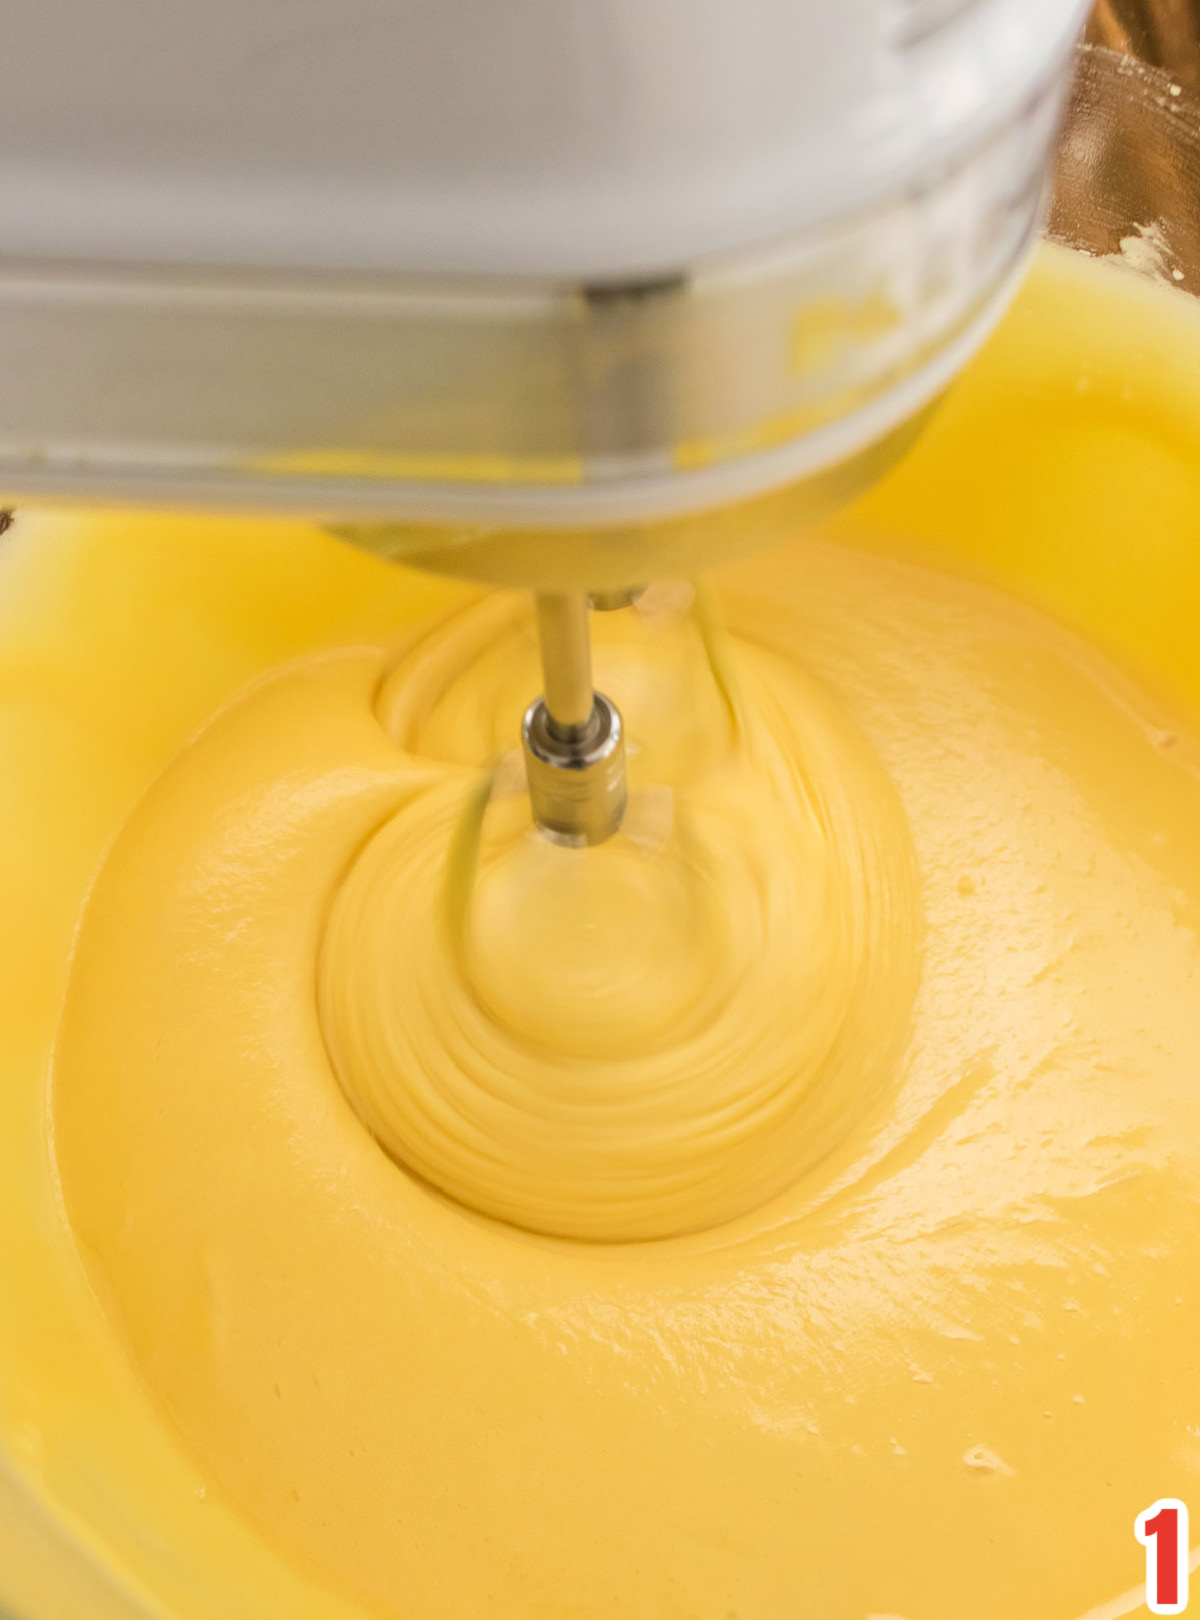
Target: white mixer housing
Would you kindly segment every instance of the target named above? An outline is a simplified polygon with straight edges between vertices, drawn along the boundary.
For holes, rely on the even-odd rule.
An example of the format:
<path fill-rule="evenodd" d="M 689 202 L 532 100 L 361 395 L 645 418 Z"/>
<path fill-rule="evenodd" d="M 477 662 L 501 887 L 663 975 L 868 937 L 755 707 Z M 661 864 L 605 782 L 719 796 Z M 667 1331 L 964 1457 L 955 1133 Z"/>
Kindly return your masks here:
<path fill-rule="evenodd" d="M 702 508 L 821 470 L 875 440 L 943 387 L 1004 305 L 1033 232 L 1080 0 L 287 0 L 217 0 L 165 6 L 157 0 L 6 0 L 6 92 L 0 99 L 0 475 L 14 492 L 285 506 L 338 514 L 451 522 L 618 523 Z"/>

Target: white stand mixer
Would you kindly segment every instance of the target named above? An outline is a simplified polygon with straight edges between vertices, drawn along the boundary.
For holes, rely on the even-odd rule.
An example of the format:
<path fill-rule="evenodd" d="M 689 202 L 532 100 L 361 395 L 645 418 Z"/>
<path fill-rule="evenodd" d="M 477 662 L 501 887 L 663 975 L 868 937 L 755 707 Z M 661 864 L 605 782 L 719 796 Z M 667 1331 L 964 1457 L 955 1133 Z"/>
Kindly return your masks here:
<path fill-rule="evenodd" d="M 552 594 L 541 611 L 549 708 L 530 711 L 525 733 L 536 820 L 558 837 L 592 842 L 617 826 L 623 801 L 619 716 L 588 701 L 585 590 L 623 591 L 661 573 L 688 571 L 794 528 L 872 479 L 906 444 L 916 420 L 987 334 L 1015 287 L 1036 229 L 1081 0 L 398 0 L 216 0 L 166 7 L 147 0 L 5 0 L 6 90 L 0 101 L 0 483 L 12 496 L 259 508 L 311 513 L 364 544 L 433 567 L 528 585 Z"/>

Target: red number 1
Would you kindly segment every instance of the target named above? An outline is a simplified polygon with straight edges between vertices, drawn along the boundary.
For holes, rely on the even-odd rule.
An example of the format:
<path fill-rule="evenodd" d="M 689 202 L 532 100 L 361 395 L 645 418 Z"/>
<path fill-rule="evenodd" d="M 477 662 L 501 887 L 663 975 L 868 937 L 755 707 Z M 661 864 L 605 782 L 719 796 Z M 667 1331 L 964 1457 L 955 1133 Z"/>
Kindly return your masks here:
<path fill-rule="evenodd" d="M 1155 1615 L 1174 1615 L 1182 1613 L 1188 1605 L 1189 1561 L 1188 1509 L 1181 1500 L 1159 1499 L 1135 1520 L 1135 1536 L 1146 1548 L 1147 1608 Z"/>

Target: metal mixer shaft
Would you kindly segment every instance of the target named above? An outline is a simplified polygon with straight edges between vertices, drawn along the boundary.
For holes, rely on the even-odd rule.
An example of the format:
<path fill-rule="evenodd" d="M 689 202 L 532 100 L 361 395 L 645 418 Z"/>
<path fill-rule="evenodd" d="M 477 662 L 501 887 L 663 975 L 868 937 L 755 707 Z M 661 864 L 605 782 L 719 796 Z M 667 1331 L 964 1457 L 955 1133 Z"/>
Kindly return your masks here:
<path fill-rule="evenodd" d="M 609 698 L 593 689 L 587 595 L 583 590 L 539 593 L 535 601 L 545 691 L 527 710 L 523 725 L 523 743 L 534 821 L 552 840 L 575 847 L 602 843 L 620 828 L 626 805 L 624 738 L 620 714 Z"/>

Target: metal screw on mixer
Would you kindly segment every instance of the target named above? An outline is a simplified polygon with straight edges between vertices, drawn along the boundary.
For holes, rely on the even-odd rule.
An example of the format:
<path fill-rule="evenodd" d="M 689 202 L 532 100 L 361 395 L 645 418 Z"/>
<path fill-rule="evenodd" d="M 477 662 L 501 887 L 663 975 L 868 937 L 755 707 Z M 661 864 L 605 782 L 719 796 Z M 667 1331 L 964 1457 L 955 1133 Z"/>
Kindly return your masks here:
<path fill-rule="evenodd" d="M 537 616 L 545 692 L 530 706 L 523 720 L 523 743 L 533 817 L 540 830 L 554 841 L 574 847 L 600 844 L 620 828 L 626 805 L 624 741 L 620 714 L 610 699 L 593 689 L 588 622 L 588 598 L 583 591 L 537 594 Z"/>

